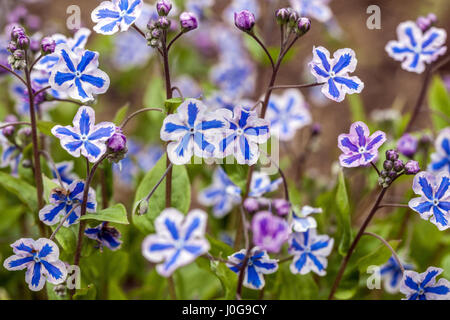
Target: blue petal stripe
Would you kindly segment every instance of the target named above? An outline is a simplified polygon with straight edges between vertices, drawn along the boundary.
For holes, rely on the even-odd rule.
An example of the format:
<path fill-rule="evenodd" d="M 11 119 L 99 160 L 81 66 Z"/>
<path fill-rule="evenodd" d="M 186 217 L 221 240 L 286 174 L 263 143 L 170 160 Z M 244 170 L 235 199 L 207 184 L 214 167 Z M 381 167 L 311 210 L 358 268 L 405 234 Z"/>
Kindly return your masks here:
<path fill-rule="evenodd" d="M 178 130 L 189 130 L 189 128 L 185 126 L 176 124 L 174 123 L 169 122 L 165 124 L 164 131 L 168 133 L 170 133 L 174 132 Z"/>
<path fill-rule="evenodd" d="M 33 257 L 29 256 L 30 257 L 26 257 L 15 260 L 9 262 L 8 266 L 11 268 L 14 268 L 20 266 L 29 262 L 33 261 Z"/>
<path fill-rule="evenodd" d="M 169 259 L 171 260 L 166 260 L 166 263 L 164 265 L 164 269 L 168 270 L 177 260 L 181 252 L 181 250 L 177 250 L 174 255 Z"/>
<path fill-rule="evenodd" d="M 260 287 L 262 284 L 260 277 L 254 266 L 248 266 L 247 269 L 247 282 L 257 288 L 261 288 Z"/>
<path fill-rule="evenodd" d="M 150 244 L 149 251 L 160 251 L 169 249 L 174 248 L 174 245 L 172 244 L 165 244 L 159 243 L 155 243 L 151 245 Z"/>
<path fill-rule="evenodd" d="M 241 113 L 239 121 L 239 126 L 240 128 L 244 128 L 247 124 L 248 119 L 250 115 L 250 113 L 245 111 L 246 110 L 241 110 Z"/>
<path fill-rule="evenodd" d="M 450 288 L 449 288 L 445 286 L 436 286 L 432 287 L 427 287 L 423 290 L 428 293 L 432 293 L 441 295 L 445 295 L 449 293 L 450 292 Z"/>
<path fill-rule="evenodd" d="M 106 80 L 100 77 L 96 77 L 91 75 L 84 74 L 80 77 L 81 81 L 86 82 L 98 88 L 102 88 L 105 84 Z"/>
<path fill-rule="evenodd" d="M 102 19 L 116 19 L 120 17 L 120 13 L 109 9 L 101 9 L 96 13 L 97 18 Z"/>
<path fill-rule="evenodd" d="M 344 54 L 340 56 L 338 62 L 334 65 L 333 70 L 333 72 L 337 73 L 339 72 L 346 67 L 351 63 L 352 56 L 349 54 Z"/>
<path fill-rule="evenodd" d="M 421 287 L 424 288 L 433 278 L 437 276 L 438 272 L 438 270 L 433 270 L 426 274 L 426 275 L 424 279 L 421 284 Z"/>
<path fill-rule="evenodd" d="M 88 96 L 84 90 L 81 83 L 80 78 L 76 78 L 75 81 L 75 83 L 77 87 L 79 96 L 83 98 L 83 99 L 88 98 Z"/>
<path fill-rule="evenodd" d="M 83 143 L 82 141 L 72 141 L 74 142 L 69 142 L 63 146 L 71 152 L 73 152 L 81 147 Z"/>
<path fill-rule="evenodd" d="M 430 210 L 433 205 L 432 203 L 428 202 L 423 202 L 421 203 L 415 207 L 413 209 L 422 214 L 426 212 L 430 211 Z"/>
<path fill-rule="evenodd" d="M 75 77 L 75 75 L 71 73 L 63 73 L 59 71 L 57 71 L 57 72 L 54 79 L 55 79 L 55 83 L 59 86 L 60 86 L 64 83 L 68 81 L 72 81 Z"/>
<path fill-rule="evenodd" d="M 133 12 L 137 6 L 138 6 L 141 1 L 142 0 L 135 0 L 130 6 L 127 12 L 129 14 L 133 13 Z"/>
<path fill-rule="evenodd" d="M 335 84 L 332 78 L 330 78 L 329 80 L 328 78 L 329 91 L 328 89 L 329 94 L 335 98 L 338 98 L 340 94 L 340 93 Z"/>
<path fill-rule="evenodd" d="M 422 177 L 419 177 L 419 184 L 421 187 L 424 194 L 429 200 L 433 200 L 433 191 L 432 187 L 429 183 L 426 178 Z"/>
<path fill-rule="evenodd" d="M 91 155 L 95 157 L 96 158 L 100 155 L 101 149 L 94 144 L 88 141 L 85 141 L 84 144 L 84 146 L 89 155 Z"/>
<path fill-rule="evenodd" d="M 90 131 L 91 125 L 93 125 L 93 123 L 91 123 L 91 119 L 89 113 L 88 113 L 86 108 L 85 107 L 82 111 L 79 121 L 79 125 L 80 133 L 83 135 L 88 135 Z"/>
<path fill-rule="evenodd" d="M 51 245 L 50 247 L 50 245 L 46 243 L 42 248 L 39 253 L 39 258 L 44 258 L 46 257 L 53 252 L 53 249 Z"/>
<path fill-rule="evenodd" d="M 435 197 L 438 199 L 440 199 L 444 197 L 450 186 L 450 178 L 444 176 L 438 189 L 436 192 Z"/>
<path fill-rule="evenodd" d="M 39 284 L 41 276 L 41 263 L 35 263 L 34 265 L 32 279 L 31 278 L 31 283 L 33 287 L 37 287 Z"/>
<path fill-rule="evenodd" d="M 319 250 L 327 247 L 329 243 L 328 241 L 320 241 L 322 242 L 317 242 L 312 245 L 311 244 L 310 250 L 311 248 L 311 251 Z"/>
<path fill-rule="evenodd" d="M 448 221 L 445 216 L 445 213 L 442 212 L 439 208 L 440 207 L 434 206 L 433 209 L 433 213 L 437 223 L 438 223 L 443 226 L 447 226 L 448 225 Z"/>
<path fill-rule="evenodd" d="M 296 260 L 295 264 L 295 268 L 300 272 L 304 266 L 307 260 L 307 257 L 305 253 L 304 253 L 299 257 L 300 258 Z"/>
<path fill-rule="evenodd" d="M 188 124 L 191 128 L 194 127 L 194 126 L 199 110 L 196 104 L 192 102 L 191 101 L 188 105 Z"/>
<path fill-rule="evenodd" d="M 82 72 L 84 72 L 86 68 L 94 58 L 95 57 L 95 53 L 91 51 L 85 51 L 84 56 L 83 54 L 82 58 L 77 67 L 77 71 Z"/>
<path fill-rule="evenodd" d="M 174 240 L 178 240 L 179 239 L 179 235 L 176 224 L 171 220 L 168 218 L 166 218 L 164 222 L 165 225 L 167 229 L 170 233 L 172 237 Z"/>
<path fill-rule="evenodd" d="M 409 27 L 405 29 L 405 34 L 409 37 L 411 45 L 413 46 L 411 47 L 416 47 L 417 44 L 412 31 L 412 28 Z"/>
<path fill-rule="evenodd" d="M 72 61 L 71 60 L 69 54 L 65 51 L 67 50 L 62 49 L 61 52 L 61 54 L 67 66 L 70 71 L 74 72 L 76 71 Z"/>
<path fill-rule="evenodd" d="M 41 262 L 50 275 L 55 279 L 61 279 L 63 275 L 62 271 L 58 268 L 52 264 L 44 260 L 41 261 Z"/>
<path fill-rule="evenodd" d="M 384 135 L 382 134 L 381 134 L 377 136 L 371 140 L 368 144 L 366 148 L 368 150 L 372 149 L 372 147 L 383 139 Z"/>
<path fill-rule="evenodd" d="M 57 134 L 62 135 L 69 136 L 77 140 L 81 139 L 80 138 L 80 136 L 76 133 L 64 127 L 58 127 L 55 131 Z"/>
<path fill-rule="evenodd" d="M 113 134 L 115 130 L 113 126 L 109 126 L 111 127 L 103 127 L 98 129 L 91 134 L 90 134 L 88 138 L 90 141 L 108 138 L 110 138 Z"/>
<path fill-rule="evenodd" d="M 310 253 L 309 252 L 308 256 L 313 262 L 317 267 L 319 271 L 325 270 L 324 269 L 324 267 L 320 261 L 318 260 L 316 256 Z"/>
<path fill-rule="evenodd" d="M 348 137 L 346 137 L 341 140 L 341 145 L 349 149 L 354 152 L 358 152 L 358 147 L 353 144 Z"/>
<path fill-rule="evenodd" d="M 358 83 L 348 78 L 342 77 L 335 77 L 334 80 L 338 83 L 342 84 L 351 89 L 354 90 L 358 89 L 359 85 Z"/>
<path fill-rule="evenodd" d="M 422 41 L 422 49 L 424 49 L 430 45 L 438 36 L 438 33 L 433 32 L 429 37 L 430 38 L 426 39 L 423 43 Z"/>
<path fill-rule="evenodd" d="M 189 226 L 186 232 L 184 239 L 186 241 L 190 239 L 191 235 L 200 225 L 200 218 L 196 217 Z"/>
<path fill-rule="evenodd" d="M 324 68 L 325 68 L 325 71 L 329 72 L 330 70 L 330 64 L 328 62 L 326 55 L 321 51 L 317 49 L 316 48 L 316 53 L 320 59 Z"/>

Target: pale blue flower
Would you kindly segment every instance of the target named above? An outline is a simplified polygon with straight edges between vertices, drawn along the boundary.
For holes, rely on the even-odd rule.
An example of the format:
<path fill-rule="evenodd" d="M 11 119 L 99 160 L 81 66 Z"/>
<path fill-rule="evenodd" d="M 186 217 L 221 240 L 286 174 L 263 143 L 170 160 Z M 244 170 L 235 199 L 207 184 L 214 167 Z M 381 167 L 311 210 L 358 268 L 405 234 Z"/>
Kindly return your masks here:
<path fill-rule="evenodd" d="M 253 197 L 257 198 L 267 193 L 273 192 L 278 189 L 282 182 L 282 178 L 279 178 L 272 181 L 267 173 L 263 171 L 256 171 L 258 172 L 253 172 L 250 187 L 249 197 Z"/>
<path fill-rule="evenodd" d="M 381 265 L 380 274 L 384 282 L 384 287 L 387 292 L 394 294 L 399 292 L 401 283 L 402 282 L 403 272 L 395 258 L 391 256 L 387 262 L 382 266 Z M 413 266 L 409 264 L 402 263 L 404 270 L 412 270 Z"/>
<path fill-rule="evenodd" d="M 256 81 L 254 64 L 249 60 L 241 58 L 232 62 L 227 60 L 223 60 L 216 65 L 211 69 L 210 78 L 220 89 L 225 95 L 238 99 L 246 95 L 252 94 L 254 92 Z"/>
<path fill-rule="evenodd" d="M 267 111 L 266 118 L 270 123 L 270 127 L 272 135 L 277 136 L 282 141 L 288 141 L 294 138 L 296 131 L 312 123 L 311 115 L 302 94 L 297 89 L 291 89 L 286 91 L 281 95 L 272 95 L 269 102 Z"/>
<path fill-rule="evenodd" d="M 59 247 L 52 241 L 45 238 L 41 238 L 36 241 L 30 238 L 23 238 L 11 244 L 11 246 L 15 254 L 5 259 L 3 265 L 7 270 L 12 271 L 27 269 L 25 280 L 31 291 L 38 291 L 43 289 L 46 281 L 53 284 L 60 284 L 64 282 L 67 276 L 67 272 L 65 263 L 59 260 Z"/>
<path fill-rule="evenodd" d="M 11 173 L 14 177 L 18 175 L 18 169 L 22 156 L 22 151 L 17 146 L 13 144 L 5 137 L 0 130 L 0 144 L 2 149 L 0 161 L 0 168 L 4 168 L 9 167 L 11 168 Z"/>
<path fill-rule="evenodd" d="M 113 251 L 120 249 L 122 241 L 118 239 L 122 236 L 116 228 L 108 226 L 108 222 L 103 222 L 97 226 L 93 228 L 86 228 L 84 234 L 89 238 L 97 241 L 98 245 L 101 251 L 104 246 Z"/>
<path fill-rule="evenodd" d="M 322 46 L 313 48 L 313 60 L 310 62 L 311 72 L 319 83 L 325 83 L 322 87 L 321 91 L 328 98 L 337 102 L 340 102 L 344 100 L 346 94 L 360 93 L 364 89 L 364 84 L 357 76 L 349 76 L 349 74 L 355 71 L 357 63 L 355 52 L 351 49 L 347 48 L 335 51 L 332 58 L 330 58 L 330 52 Z"/>
<path fill-rule="evenodd" d="M 244 272 L 243 285 L 248 288 L 259 290 L 265 286 L 264 274 L 272 274 L 278 270 L 278 260 L 270 258 L 266 251 L 262 250 L 255 246 L 251 251 Z M 239 274 L 247 252 L 246 248 L 239 251 L 228 257 L 229 263 L 226 265 L 234 272 Z"/>
<path fill-rule="evenodd" d="M 60 59 L 57 64 L 53 67 L 49 81 L 50 85 L 54 90 L 63 92 L 72 98 L 84 102 L 95 99 L 93 94 L 98 95 L 106 92 L 109 87 L 110 80 L 107 74 L 98 68 L 98 53 L 88 50 L 84 51 L 80 50 L 76 52 L 71 51 L 65 44 L 57 47 Z"/>
<path fill-rule="evenodd" d="M 83 199 L 83 195 L 85 184 L 83 181 L 74 181 L 64 190 L 56 189 L 51 192 L 49 199 L 50 203 L 42 208 L 39 212 L 39 219 L 47 225 L 53 225 L 58 223 L 73 209 L 71 213 L 64 222 L 63 226 L 68 227 L 78 222 L 80 216 Z M 97 203 L 95 191 L 90 187 L 88 194 L 88 198 L 86 206 L 87 212 L 96 212 Z"/>
<path fill-rule="evenodd" d="M 115 133 L 115 125 L 110 122 L 102 122 L 96 125 L 95 124 L 95 112 L 91 107 L 85 106 L 81 106 L 78 110 L 73 120 L 73 126 L 62 126 L 58 125 L 52 128 L 52 134 L 61 140 L 61 146 L 74 157 L 79 157 L 80 154 L 87 158 L 91 162 L 95 162 L 106 152 L 107 148 L 105 142 Z"/>
<path fill-rule="evenodd" d="M 173 208 L 167 208 L 155 219 L 155 227 L 156 233 L 146 237 L 142 245 L 142 252 L 145 258 L 154 263 L 159 263 L 156 267 L 157 272 L 163 276 L 168 277 L 178 268 L 192 262 L 199 256 L 207 252 L 210 247 L 209 243 L 205 238 L 205 233 L 207 221 L 207 214 L 201 210 L 196 209 L 191 211 L 185 216 L 177 210 Z"/>
<path fill-rule="evenodd" d="M 445 54 L 447 47 L 445 46 L 447 34 L 445 30 L 443 29 L 432 27 L 424 33 L 413 21 L 407 21 L 399 24 L 397 28 L 397 34 L 398 40 L 392 40 L 388 42 L 385 48 L 390 57 L 398 61 L 402 61 L 402 68 L 407 71 L 421 73 L 425 70 L 425 65 L 433 62 L 440 56 Z"/>
<path fill-rule="evenodd" d="M 323 23 L 329 21 L 332 17 L 332 13 L 328 5 L 331 0 L 290 0 L 292 8 L 300 14 L 300 16 L 304 16 L 313 18 Z"/>
<path fill-rule="evenodd" d="M 312 271 L 320 276 L 324 276 L 326 274 L 326 270 L 328 263 L 327 258 L 331 252 L 335 240 L 327 235 L 317 235 L 316 229 L 309 229 L 308 231 L 301 233 L 292 233 L 289 238 L 289 253 L 295 255 L 290 266 L 290 269 L 293 274 L 306 274 Z"/>
<path fill-rule="evenodd" d="M 442 277 L 437 283 L 435 278 L 442 273 L 444 269 L 433 267 L 429 267 L 426 271 L 420 274 L 414 271 L 405 271 L 402 281 L 400 291 L 407 296 L 404 300 L 450 300 L 450 282 Z"/>
<path fill-rule="evenodd" d="M 419 213 L 421 218 L 429 221 L 437 226 L 439 230 L 447 230 L 450 226 L 449 222 L 450 218 L 450 174 L 446 172 L 441 172 L 436 175 L 423 171 L 415 175 L 412 187 L 415 193 L 420 196 L 409 201 L 408 206 L 413 210 Z"/>
<path fill-rule="evenodd" d="M 213 213 L 215 217 L 221 218 L 230 212 L 234 206 L 241 202 L 241 189 L 232 182 L 220 165 L 215 171 L 213 177 L 212 185 L 203 190 L 199 194 L 198 200 L 202 205 L 209 206 L 213 206 Z"/>
<path fill-rule="evenodd" d="M 96 8 L 92 11 L 91 16 L 92 21 L 97 24 L 93 29 L 98 33 L 106 35 L 111 35 L 119 31 L 127 31 L 139 17 L 141 13 L 143 4 L 142 0 L 113 0 L 111 1 L 104 1 Z"/>
<path fill-rule="evenodd" d="M 450 173 L 450 127 L 447 127 L 440 132 L 435 142 L 435 152 L 431 156 L 431 162 L 428 167 L 428 171 L 429 170 L 436 173 L 441 172 L 445 172 Z"/>
<path fill-rule="evenodd" d="M 310 206 L 303 206 L 300 211 L 300 212 L 293 211 L 292 222 L 292 229 L 296 232 L 305 232 L 311 229 L 317 228 L 317 224 L 316 220 L 310 215 L 315 214 L 321 213 L 324 211 L 320 208 L 314 208 Z"/>
<path fill-rule="evenodd" d="M 70 185 L 73 181 L 78 179 L 78 177 L 74 172 L 73 174 L 74 165 L 73 161 L 64 161 L 59 163 L 55 163 L 55 166 L 58 173 L 60 177 L 62 182 L 67 184 Z M 52 175 L 54 179 L 57 179 L 57 174 L 53 168 L 52 169 Z"/>

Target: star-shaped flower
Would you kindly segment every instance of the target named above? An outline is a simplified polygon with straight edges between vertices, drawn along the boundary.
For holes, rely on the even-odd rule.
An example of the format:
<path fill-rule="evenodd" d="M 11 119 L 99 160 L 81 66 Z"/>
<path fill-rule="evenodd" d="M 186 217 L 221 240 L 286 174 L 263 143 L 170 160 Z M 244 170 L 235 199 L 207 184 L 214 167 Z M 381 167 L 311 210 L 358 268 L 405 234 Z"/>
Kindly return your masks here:
<path fill-rule="evenodd" d="M 306 103 L 302 95 L 298 90 L 291 89 L 286 91 L 281 95 L 272 95 L 269 102 L 266 117 L 270 124 L 271 133 L 276 136 L 282 141 L 288 141 L 294 138 L 296 131 L 311 123 L 311 116 Z"/>
<path fill-rule="evenodd" d="M 250 60 L 239 57 L 234 57 L 237 59 L 222 59 L 222 61 L 211 69 L 211 79 L 220 89 L 224 94 L 235 99 L 241 98 L 245 95 L 250 94 L 254 92 L 256 79 L 255 76 L 255 69 L 253 64 Z"/>
<path fill-rule="evenodd" d="M 179 165 L 188 163 L 194 153 L 197 157 L 208 158 L 213 156 L 216 148 L 214 144 L 217 138 L 219 130 L 225 128 L 225 120 L 218 114 L 207 113 L 207 108 L 201 101 L 194 99 L 186 99 L 178 108 L 176 113 L 167 116 L 163 123 L 160 134 L 163 141 L 172 141 L 168 144 L 167 150 L 170 161 L 174 164 Z"/>
<path fill-rule="evenodd" d="M 92 21 L 97 24 L 93 29 L 98 33 L 106 35 L 111 35 L 119 31 L 127 31 L 132 24 L 138 19 L 141 13 L 143 4 L 142 0 L 113 0 L 111 1 L 104 1 L 92 11 L 91 16 Z"/>
<path fill-rule="evenodd" d="M 250 187 L 249 197 L 253 197 L 257 198 L 260 197 L 266 193 L 272 192 L 276 190 L 282 182 L 282 178 L 279 178 L 272 181 L 267 173 L 263 171 L 258 171 L 253 173 L 251 182 Z"/>
<path fill-rule="evenodd" d="M 87 228 L 84 233 L 88 238 L 98 241 L 97 242 L 101 251 L 104 245 L 105 246 L 113 251 L 120 249 L 122 242 L 120 239 L 121 235 L 119 231 L 115 228 L 110 226 L 109 227 L 107 222 L 102 222 L 101 224 L 93 228 Z"/>
<path fill-rule="evenodd" d="M 402 270 L 394 257 L 391 256 L 387 262 L 382 266 L 380 270 L 380 274 L 384 282 L 384 287 L 386 291 L 393 294 L 399 292 L 403 274 Z M 404 270 L 412 270 L 413 266 L 409 264 L 403 264 L 402 262 Z"/>
<path fill-rule="evenodd" d="M 49 82 L 52 89 L 65 93 L 72 98 L 84 102 L 95 99 L 93 94 L 98 95 L 106 92 L 109 87 L 110 81 L 109 76 L 98 68 L 98 59 L 99 53 L 87 50 L 78 50 L 74 52 L 66 45 L 60 45 L 57 49 L 59 60 L 52 70 Z"/>
<path fill-rule="evenodd" d="M 370 135 L 369 129 L 365 123 L 358 121 L 351 125 L 349 134 L 341 134 L 338 138 L 338 147 L 342 150 L 343 154 L 341 154 L 339 158 L 341 166 L 346 167 L 355 167 L 368 165 L 378 157 L 378 149 L 386 140 L 386 134 L 381 131 L 377 131 Z"/>
<path fill-rule="evenodd" d="M 91 107 L 85 106 L 81 106 L 78 110 L 73 120 L 73 126 L 62 126 L 58 125 L 52 128 L 52 134 L 61 140 L 61 146 L 74 157 L 79 157 L 80 154 L 87 158 L 90 162 L 94 163 L 106 152 L 107 148 L 105 142 L 115 133 L 115 124 L 108 122 L 102 122 L 96 125 L 95 124 L 95 112 Z"/>
<path fill-rule="evenodd" d="M 27 269 L 25 280 L 29 287 L 33 291 L 38 291 L 42 289 L 47 281 L 53 284 L 59 284 L 65 281 L 67 274 L 65 263 L 59 260 L 59 249 L 53 241 L 45 238 L 41 238 L 35 241 L 35 240 L 28 238 L 22 238 L 11 245 L 15 254 L 6 259 L 3 264 L 6 269 L 12 271 Z"/>
<path fill-rule="evenodd" d="M 157 272 L 161 275 L 167 277 L 171 275 L 176 269 L 192 262 L 199 256 L 207 252 L 210 247 L 209 243 L 205 238 L 205 233 L 207 218 L 207 214 L 201 210 L 196 209 L 191 211 L 185 216 L 177 210 L 173 208 L 167 208 L 155 219 L 155 225 L 156 233 L 146 237 L 142 245 L 142 252 L 145 258 L 150 261 L 156 263 L 160 263 L 156 267 Z"/>
<path fill-rule="evenodd" d="M 450 212 L 450 174 L 445 172 L 438 173 L 437 175 L 427 172 L 421 171 L 414 178 L 412 187 L 415 193 L 420 196 L 409 201 L 408 206 L 413 210 L 419 213 L 421 218 L 425 220 L 428 220 L 437 226 L 441 231 L 449 228 Z"/>
<path fill-rule="evenodd" d="M 424 272 L 419 274 L 419 273 L 412 271 L 405 271 L 400 288 L 400 292 L 404 293 L 406 296 L 405 300 L 450 300 L 450 282 L 442 277 L 436 284 L 436 277 L 442 273 L 443 269 L 434 267 L 430 267 Z"/>
<path fill-rule="evenodd" d="M 270 138 L 269 127 L 269 122 L 257 116 L 256 112 L 247 110 L 241 107 L 236 107 L 232 112 L 223 108 L 223 114 L 227 124 L 226 129 L 223 133 L 223 137 L 219 143 L 219 149 L 215 156 L 223 158 L 233 154 L 239 164 L 244 164 L 253 165 L 258 161 L 260 153 L 259 144 L 263 144 Z"/>
<path fill-rule="evenodd" d="M 290 267 L 291 272 L 295 274 L 306 274 L 312 271 L 321 276 L 325 276 L 328 262 L 327 258 L 331 251 L 335 240 L 327 235 L 317 235 L 316 229 L 310 229 L 303 233 L 292 233 L 289 238 L 289 253 L 294 255 L 294 257 Z"/>
<path fill-rule="evenodd" d="M 392 40 L 388 42 L 385 48 L 390 57 L 398 61 L 402 61 L 402 69 L 412 72 L 421 73 L 425 70 L 425 64 L 429 64 L 445 53 L 447 49 L 444 45 L 446 41 L 447 32 L 443 29 L 432 27 L 424 33 L 422 31 L 413 21 L 405 21 L 407 22 L 400 23 L 397 29 L 398 40 Z"/>
<path fill-rule="evenodd" d="M 215 217 L 220 218 L 224 216 L 230 212 L 234 205 L 241 203 L 241 189 L 232 182 L 220 165 L 214 172 L 212 185 L 201 191 L 198 198 L 199 202 L 203 205 L 208 206 L 213 206 L 213 213 Z"/>
<path fill-rule="evenodd" d="M 243 285 L 248 288 L 259 290 L 263 288 L 265 284 L 264 274 L 272 274 L 278 270 L 278 260 L 270 258 L 265 250 L 262 250 L 255 246 L 251 251 L 244 272 L 244 276 Z M 246 248 L 239 251 L 228 257 L 229 263 L 226 265 L 234 272 L 239 274 L 247 252 Z"/>
<path fill-rule="evenodd" d="M 82 200 L 83 200 L 83 195 L 85 184 L 83 181 L 74 181 L 69 185 L 67 189 L 56 189 L 51 192 L 49 199 L 50 203 L 42 208 L 39 212 L 39 217 L 42 222 L 48 225 L 53 225 L 59 223 L 69 212 L 73 211 L 64 222 L 64 226 L 68 227 L 77 222 L 80 216 Z M 87 209 L 88 212 L 95 212 L 97 204 L 95 192 L 91 187 L 88 194 Z"/>
<path fill-rule="evenodd" d="M 437 172 L 441 171 L 450 173 L 450 127 L 447 127 L 440 132 L 435 142 L 435 152 L 431 156 L 431 162 L 428 168 L 430 171 Z"/>
<path fill-rule="evenodd" d="M 311 17 L 323 23 L 329 21 L 332 17 L 332 13 L 328 5 L 331 0 L 290 0 L 291 5 L 294 10 L 298 12 L 302 16 Z"/>
<path fill-rule="evenodd" d="M 1 156 L 0 161 L 0 168 L 11 167 L 11 173 L 14 177 L 18 174 L 18 169 L 22 155 L 22 151 L 17 146 L 13 144 L 4 136 L 2 132 L 0 132 L 0 144 L 2 148 Z"/>
<path fill-rule="evenodd" d="M 55 166 L 57 171 L 60 177 L 62 182 L 67 184 L 70 185 L 73 181 L 78 179 L 78 176 L 74 173 L 73 172 L 74 165 L 73 161 L 62 161 L 64 162 L 56 163 Z M 52 175 L 54 179 L 57 179 L 57 174 L 52 167 Z"/>
<path fill-rule="evenodd" d="M 296 232 L 305 232 L 309 229 L 313 229 L 317 227 L 317 223 L 315 219 L 309 215 L 315 214 L 323 212 L 321 208 L 314 208 L 310 206 L 303 206 L 298 214 L 295 210 L 293 213 L 292 222 L 292 229 Z"/>
<path fill-rule="evenodd" d="M 351 49 L 347 48 L 338 50 L 333 54 L 333 58 L 330 58 L 330 52 L 322 46 L 313 48 L 313 60 L 310 62 L 311 72 L 319 83 L 325 82 L 321 90 L 324 95 L 330 99 L 339 102 L 343 101 L 346 94 L 360 93 L 364 89 L 364 84 L 357 76 L 349 76 L 349 74 L 355 71 L 357 63 L 355 52 Z"/>

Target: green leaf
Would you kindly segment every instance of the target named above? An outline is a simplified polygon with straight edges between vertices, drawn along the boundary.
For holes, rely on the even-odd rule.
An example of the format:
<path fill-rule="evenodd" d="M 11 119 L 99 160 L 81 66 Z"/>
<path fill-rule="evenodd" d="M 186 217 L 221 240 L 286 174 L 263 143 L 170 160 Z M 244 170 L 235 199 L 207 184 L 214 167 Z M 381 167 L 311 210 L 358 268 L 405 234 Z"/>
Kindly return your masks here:
<path fill-rule="evenodd" d="M 164 105 L 167 113 L 172 113 L 180 106 L 183 101 L 181 98 L 177 97 L 178 98 L 174 98 L 166 100 L 165 101 Z"/>
<path fill-rule="evenodd" d="M 345 255 L 349 248 L 352 236 L 351 224 L 350 207 L 344 174 L 342 169 L 341 169 L 338 176 L 338 183 L 336 191 L 337 218 L 338 222 L 338 229 L 341 237 L 338 250 L 341 255 Z"/>
<path fill-rule="evenodd" d="M 10 192 L 17 196 L 21 202 L 28 206 L 32 212 L 37 212 L 38 208 L 36 197 L 36 188 L 32 186 L 26 182 L 16 177 L 14 177 L 4 172 L 0 172 L 0 185 Z"/>
<path fill-rule="evenodd" d="M 289 269 L 289 263 L 284 263 L 286 264 L 280 265 L 280 269 L 276 275 L 276 290 L 279 300 L 289 300 L 312 299 L 317 299 L 318 292 L 318 288 L 311 274 L 303 275 L 298 275 L 293 274 Z"/>
<path fill-rule="evenodd" d="M 362 100 L 360 96 L 358 95 L 348 95 L 348 100 L 350 107 L 353 122 L 360 121 L 366 122 L 366 117 Z"/>
<path fill-rule="evenodd" d="M 373 265 L 380 266 L 388 261 L 392 254 L 392 252 L 382 243 L 377 249 L 363 257 L 359 259 L 357 263 L 358 269 L 361 274 L 366 274 L 369 266 Z M 392 240 L 388 242 L 394 250 L 399 246 L 400 240 Z"/>
<path fill-rule="evenodd" d="M 96 297 L 96 289 L 94 285 L 95 284 L 90 283 L 87 287 L 76 290 L 76 292 L 73 297 L 74 300 L 94 300 Z"/>
<path fill-rule="evenodd" d="M 450 125 L 449 119 L 450 117 L 450 96 L 443 82 L 439 76 L 435 76 L 432 81 L 429 96 L 429 105 L 432 112 L 432 120 L 436 131 L 440 131 L 442 129 Z"/>
<path fill-rule="evenodd" d="M 123 121 L 125 119 L 129 109 L 129 103 L 128 103 L 122 107 L 116 112 L 113 122 L 115 125 L 119 126 Z"/>
<path fill-rule="evenodd" d="M 40 120 L 42 121 L 38 121 L 37 126 L 38 130 L 42 133 L 48 136 L 53 136 L 53 133 L 52 135 L 51 130 L 54 126 L 58 125 L 54 122 L 50 121 L 46 121 Z"/>
<path fill-rule="evenodd" d="M 154 232 L 154 221 L 165 208 L 165 194 L 166 180 L 164 179 L 154 193 L 149 202 L 149 207 L 147 213 L 142 215 L 136 214 L 137 204 L 148 195 L 150 191 L 157 183 L 163 175 L 166 170 L 166 157 L 162 157 L 154 167 L 144 177 L 138 187 L 135 196 L 132 217 L 133 224 L 140 230 L 145 233 L 149 233 Z M 172 169 L 172 207 L 177 209 L 186 214 L 190 207 L 191 195 L 191 189 L 188 174 L 185 166 L 174 165 Z"/>
<path fill-rule="evenodd" d="M 58 184 L 49 178 L 47 176 L 43 175 L 44 197 L 44 201 L 48 201 L 49 198 L 52 190 L 56 188 L 60 187 Z"/>
<path fill-rule="evenodd" d="M 76 231 L 73 229 L 77 227 L 75 226 L 71 226 L 70 228 L 62 227 L 61 227 L 57 233 L 56 232 L 55 238 L 60 245 L 67 257 L 74 253 L 76 248 L 77 238 Z M 56 224 L 52 226 L 51 227 L 53 233 L 59 224 Z"/>
<path fill-rule="evenodd" d="M 110 207 L 102 210 L 95 213 L 86 214 L 79 219 L 82 220 L 91 220 L 104 221 L 122 224 L 130 224 L 127 218 L 127 214 L 125 206 L 120 203 Z"/>
<path fill-rule="evenodd" d="M 239 165 L 239 164 L 221 164 L 222 167 L 232 182 L 237 186 L 243 191 L 245 190 L 247 181 L 248 171 L 248 166 Z M 225 163 L 228 161 L 226 160 L 225 159 Z"/>
<path fill-rule="evenodd" d="M 209 252 L 214 256 L 217 257 L 221 257 L 226 258 L 226 257 L 231 255 L 234 253 L 234 249 L 225 243 L 214 238 L 208 235 L 206 235 L 208 241 L 209 241 L 211 248 Z"/>

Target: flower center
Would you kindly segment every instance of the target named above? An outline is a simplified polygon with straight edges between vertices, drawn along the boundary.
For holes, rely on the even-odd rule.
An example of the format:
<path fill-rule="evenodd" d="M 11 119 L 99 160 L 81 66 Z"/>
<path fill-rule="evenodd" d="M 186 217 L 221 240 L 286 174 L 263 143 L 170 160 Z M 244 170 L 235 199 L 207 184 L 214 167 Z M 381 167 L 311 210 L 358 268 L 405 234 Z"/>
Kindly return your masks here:
<path fill-rule="evenodd" d="M 80 71 L 76 71 L 75 74 L 76 78 L 80 78 L 81 76 L 81 72 Z"/>
<path fill-rule="evenodd" d="M 307 246 L 304 250 L 305 253 L 310 253 L 311 251 L 312 250 L 308 247 Z"/>
<path fill-rule="evenodd" d="M 73 204 L 73 201 L 71 200 L 67 200 L 66 203 L 66 205 L 70 205 L 69 206 Z"/>
<path fill-rule="evenodd" d="M 236 130 L 236 134 L 239 136 L 243 134 L 244 133 L 243 129 L 239 128 Z"/>
<path fill-rule="evenodd" d="M 425 292 L 425 290 L 421 288 L 420 289 L 418 292 L 419 295 L 423 295 Z"/>
<path fill-rule="evenodd" d="M 182 239 L 178 239 L 180 240 L 177 240 L 175 244 L 175 248 L 176 250 L 180 250 L 184 248 L 184 241 Z"/>
<path fill-rule="evenodd" d="M 81 138 L 82 141 L 85 141 L 89 138 L 85 135 L 82 135 Z"/>
<path fill-rule="evenodd" d="M 437 199 L 433 199 L 433 204 L 434 206 L 438 206 L 439 204 L 439 200 Z"/>
<path fill-rule="evenodd" d="M 331 78 L 335 77 L 336 75 L 334 71 L 331 71 L 329 74 Z"/>
<path fill-rule="evenodd" d="M 360 147 L 359 148 L 359 153 L 361 153 L 361 154 L 366 152 L 366 148 L 362 146 Z"/>
<path fill-rule="evenodd" d="M 190 128 L 189 130 L 191 134 L 194 134 L 195 132 L 195 128 Z"/>
<path fill-rule="evenodd" d="M 253 265 L 253 260 L 251 259 L 249 259 L 247 264 L 249 267 Z"/>
<path fill-rule="evenodd" d="M 38 255 L 34 255 L 33 258 L 33 260 L 37 263 L 41 262 L 40 261 L 40 257 L 39 259 Z"/>
<path fill-rule="evenodd" d="M 122 10 L 120 13 L 120 17 L 122 17 L 126 15 L 126 10 Z"/>

